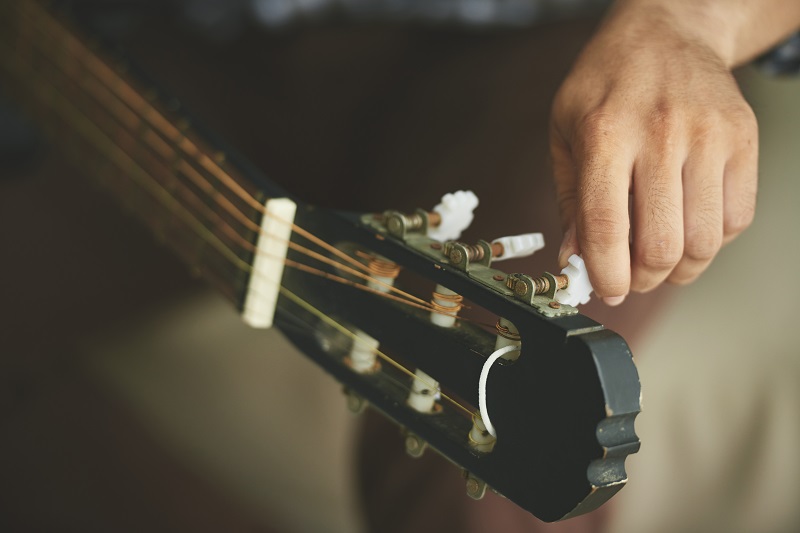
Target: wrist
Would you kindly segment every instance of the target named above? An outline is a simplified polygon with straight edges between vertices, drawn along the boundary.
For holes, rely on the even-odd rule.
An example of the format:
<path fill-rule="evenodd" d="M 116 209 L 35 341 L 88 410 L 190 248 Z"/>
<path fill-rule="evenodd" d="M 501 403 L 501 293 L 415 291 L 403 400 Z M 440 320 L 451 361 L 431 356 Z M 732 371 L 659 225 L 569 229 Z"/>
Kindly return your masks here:
<path fill-rule="evenodd" d="M 661 34 L 679 38 L 686 43 L 696 43 L 705 47 L 712 53 L 729 69 L 742 65 L 784 40 L 800 28 L 800 2 L 796 0 L 616 0 L 609 14 L 607 22 L 622 32 L 626 27 L 638 28 L 640 37 L 650 39 Z"/>
<path fill-rule="evenodd" d="M 693 43 L 706 49 L 715 56 L 725 67 L 730 69 L 737 65 L 739 53 L 737 44 L 742 20 L 746 17 L 735 8 L 741 6 L 742 2 L 723 2 L 706 0 L 616 0 L 604 25 L 612 32 L 619 32 L 634 41 L 660 43 L 678 42 L 680 46 Z"/>

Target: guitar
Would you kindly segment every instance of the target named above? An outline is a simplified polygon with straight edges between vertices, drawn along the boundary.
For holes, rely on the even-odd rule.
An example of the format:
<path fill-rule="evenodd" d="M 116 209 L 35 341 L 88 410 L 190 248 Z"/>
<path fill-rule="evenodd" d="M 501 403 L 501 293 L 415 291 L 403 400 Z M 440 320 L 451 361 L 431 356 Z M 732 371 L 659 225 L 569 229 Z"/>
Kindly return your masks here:
<path fill-rule="evenodd" d="M 437 215 L 426 211 L 358 214 L 319 209 L 291 196 L 192 123 L 174 101 L 157 93 L 131 65 L 105 55 L 57 12 L 24 0 L 0 6 L 0 71 L 7 86 L 58 144 L 164 241 L 195 271 L 221 292 L 254 327 L 276 326 L 304 353 L 342 383 L 353 411 L 370 405 L 405 429 L 407 452 L 417 456 L 428 446 L 466 471 L 467 492 L 478 499 L 489 487 L 545 521 L 561 520 L 595 509 L 625 485 L 624 457 L 639 450 L 633 422 L 640 409 L 639 379 L 626 342 L 620 337 L 556 299 L 564 278 L 504 273 L 492 266 L 496 252 L 489 243 L 440 242 L 426 231 L 437 223 Z M 497 324 L 483 324 L 466 312 L 479 308 L 497 318 Z M 427 283 L 428 296 L 404 288 Z"/>

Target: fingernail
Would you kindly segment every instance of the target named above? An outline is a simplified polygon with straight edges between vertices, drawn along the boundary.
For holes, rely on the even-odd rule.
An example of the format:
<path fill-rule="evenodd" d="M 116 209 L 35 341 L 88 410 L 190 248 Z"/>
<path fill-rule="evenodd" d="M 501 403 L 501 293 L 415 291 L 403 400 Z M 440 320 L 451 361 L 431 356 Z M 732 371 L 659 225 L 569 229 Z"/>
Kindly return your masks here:
<path fill-rule="evenodd" d="M 620 305 L 624 301 L 626 297 L 623 295 L 624 296 L 607 297 L 603 298 L 604 303 L 610 306 L 616 306 Z"/>

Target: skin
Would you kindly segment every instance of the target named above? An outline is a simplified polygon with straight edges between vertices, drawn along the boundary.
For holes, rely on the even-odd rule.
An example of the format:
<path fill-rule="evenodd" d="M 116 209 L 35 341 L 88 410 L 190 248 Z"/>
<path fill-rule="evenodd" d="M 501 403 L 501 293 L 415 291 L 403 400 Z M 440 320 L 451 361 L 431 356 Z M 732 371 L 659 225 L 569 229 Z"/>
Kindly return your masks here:
<path fill-rule="evenodd" d="M 647 292 L 666 282 L 681 284 L 691 283 L 706 269 L 719 250 L 749 226 L 755 213 L 757 185 L 758 130 L 755 116 L 740 91 L 730 71 L 772 47 L 800 27 L 800 0 L 621 0 L 615 3 L 601 27 L 586 47 L 554 99 L 551 122 L 551 151 L 564 235 L 558 261 L 563 267 L 571 253 L 582 253 L 595 293 L 611 305 L 619 304 L 630 291 Z"/>

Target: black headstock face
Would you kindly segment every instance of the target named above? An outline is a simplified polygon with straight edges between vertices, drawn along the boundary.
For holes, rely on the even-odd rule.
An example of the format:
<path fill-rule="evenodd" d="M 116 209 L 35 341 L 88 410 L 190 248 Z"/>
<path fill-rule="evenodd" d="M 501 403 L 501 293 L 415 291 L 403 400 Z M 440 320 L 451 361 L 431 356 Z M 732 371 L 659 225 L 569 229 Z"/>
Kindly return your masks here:
<path fill-rule="evenodd" d="M 486 406 L 498 436 L 489 452 L 470 441 L 473 420 L 470 414 L 479 411 L 478 383 L 484 364 L 495 348 L 496 333 L 466 320 L 449 329 L 431 323 L 430 312 L 397 303 L 375 294 L 289 269 L 284 273 L 284 286 L 350 331 L 363 331 L 380 342 L 380 350 L 409 370 L 420 369 L 436 380 L 451 402 L 442 397 L 431 413 L 419 413 L 407 404 L 414 378 L 382 360 L 378 372 L 359 374 L 347 365 L 347 348 L 353 343 L 328 323 L 283 298 L 276 323 L 307 354 L 339 379 L 356 401 L 361 398 L 408 430 L 413 448 L 424 442 L 466 470 L 479 494 L 486 484 L 543 520 L 554 521 L 594 509 L 622 487 L 626 479 L 624 459 L 640 447 L 632 424 L 639 411 L 640 383 L 628 346 L 622 338 L 568 307 L 555 310 L 548 295 L 537 296 L 534 305 L 514 297 L 505 285 L 506 274 L 482 265 L 465 272 L 456 267 L 435 242 L 421 235 L 399 239 L 366 217 L 300 207 L 297 223 L 330 243 L 347 243 L 343 248 L 377 254 L 463 296 L 470 304 L 511 322 L 518 330 L 522 349 L 515 361 L 501 359 L 490 367 L 486 387 Z"/>

